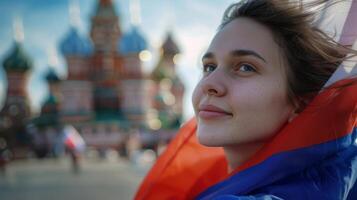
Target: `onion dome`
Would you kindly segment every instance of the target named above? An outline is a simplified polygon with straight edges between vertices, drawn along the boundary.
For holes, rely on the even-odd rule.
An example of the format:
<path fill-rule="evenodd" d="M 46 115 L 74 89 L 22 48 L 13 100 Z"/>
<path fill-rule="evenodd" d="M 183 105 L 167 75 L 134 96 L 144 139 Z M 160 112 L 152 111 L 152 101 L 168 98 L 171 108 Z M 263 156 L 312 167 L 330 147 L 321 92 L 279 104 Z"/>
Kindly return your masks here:
<path fill-rule="evenodd" d="M 60 79 L 53 68 L 50 68 L 45 76 L 45 78 L 47 81 L 47 82 L 51 83 L 55 83 L 60 81 Z"/>
<path fill-rule="evenodd" d="M 11 52 L 8 57 L 6 57 L 3 63 L 4 69 L 7 71 L 20 71 L 24 72 L 30 70 L 32 67 L 32 61 L 28 55 L 25 52 L 21 44 L 17 42 L 16 41 L 12 51 Z"/>
<path fill-rule="evenodd" d="M 162 46 L 163 54 L 166 55 L 175 55 L 179 53 L 180 53 L 180 51 L 178 47 L 174 41 L 172 37 L 172 35 L 173 34 L 169 33 L 165 41 Z"/>
<path fill-rule="evenodd" d="M 129 33 L 124 34 L 118 44 L 118 48 L 119 52 L 125 55 L 127 54 L 134 53 L 139 53 L 144 50 L 147 49 L 147 43 L 145 39 L 141 34 L 137 27 L 133 27 Z"/>
<path fill-rule="evenodd" d="M 33 122 L 39 127 L 54 126 L 58 124 L 59 122 L 59 115 L 58 106 L 59 102 L 57 98 L 52 94 L 49 94 L 49 95 L 44 102 L 41 109 L 41 114 L 39 117 L 35 118 Z"/>
<path fill-rule="evenodd" d="M 76 28 L 72 27 L 71 26 L 70 30 L 67 35 L 62 41 L 60 45 L 60 47 L 62 54 L 66 56 L 71 55 L 75 55 L 86 56 L 91 54 L 92 52 L 92 47 L 91 42 L 90 40 L 86 38 L 81 36 Z"/>

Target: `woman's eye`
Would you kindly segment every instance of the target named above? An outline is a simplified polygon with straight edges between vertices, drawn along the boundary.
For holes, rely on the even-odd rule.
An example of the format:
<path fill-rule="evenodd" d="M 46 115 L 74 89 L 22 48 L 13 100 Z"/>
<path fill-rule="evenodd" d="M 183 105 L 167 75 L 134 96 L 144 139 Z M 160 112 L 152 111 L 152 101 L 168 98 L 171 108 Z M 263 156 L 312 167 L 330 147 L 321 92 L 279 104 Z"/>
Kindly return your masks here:
<path fill-rule="evenodd" d="M 215 70 L 217 66 L 212 64 L 207 64 L 203 65 L 203 71 L 206 75 L 206 73 L 210 73 L 214 71 Z"/>
<path fill-rule="evenodd" d="M 245 63 L 243 64 L 241 64 L 234 68 L 234 71 L 239 72 L 245 72 L 243 73 L 250 72 L 256 72 L 256 70 L 252 65 Z"/>

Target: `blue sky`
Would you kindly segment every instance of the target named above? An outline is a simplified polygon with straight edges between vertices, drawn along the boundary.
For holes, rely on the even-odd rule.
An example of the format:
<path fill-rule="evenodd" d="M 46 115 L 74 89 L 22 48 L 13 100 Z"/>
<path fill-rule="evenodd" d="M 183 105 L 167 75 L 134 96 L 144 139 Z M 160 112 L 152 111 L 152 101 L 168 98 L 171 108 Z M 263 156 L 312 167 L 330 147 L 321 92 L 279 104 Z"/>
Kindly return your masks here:
<path fill-rule="evenodd" d="M 225 8 L 233 2 L 233 0 L 179 0 L 175 1 L 171 0 L 141 0 L 141 21 L 140 28 L 147 40 L 150 46 L 149 50 L 153 53 L 153 60 L 144 63 L 145 69 L 148 73 L 157 62 L 158 49 L 168 30 L 172 31 L 177 42 L 182 52 L 177 68 L 179 75 L 185 84 L 187 89 L 185 96 L 185 114 L 186 118 L 193 115 L 192 107 L 190 102 L 192 91 L 194 87 L 201 75 L 200 68 L 200 57 L 207 47 L 217 28 Z M 35 112 L 39 108 L 47 93 L 47 86 L 42 78 L 44 73 L 48 68 L 49 63 L 53 63 L 55 70 L 62 76 L 66 76 L 66 67 L 62 56 L 58 49 L 60 42 L 66 34 L 69 28 L 69 6 L 70 0 L 1 0 L 0 5 L 0 61 L 2 65 L 4 59 L 12 47 L 13 43 L 13 22 L 15 17 L 22 18 L 25 37 L 23 43 L 26 51 L 32 58 L 35 67 L 31 73 L 28 88 L 31 104 Z M 83 35 L 88 35 L 88 31 L 90 26 L 90 17 L 92 16 L 97 0 L 77 0 L 80 10 L 80 18 L 81 22 L 79 28 Z M 118 14 L 119 14 L 121 27 L 124 32 L 130 28 L 130 15 L 129 8 L 130 0 L 113 0 Z M 0 69 L 0 108 L 5 98 L 6 84 L 6 79 L 2 66 Z M 53 57 L 54 54 L 58 61 L 50 61 L 49 57 Z"/>

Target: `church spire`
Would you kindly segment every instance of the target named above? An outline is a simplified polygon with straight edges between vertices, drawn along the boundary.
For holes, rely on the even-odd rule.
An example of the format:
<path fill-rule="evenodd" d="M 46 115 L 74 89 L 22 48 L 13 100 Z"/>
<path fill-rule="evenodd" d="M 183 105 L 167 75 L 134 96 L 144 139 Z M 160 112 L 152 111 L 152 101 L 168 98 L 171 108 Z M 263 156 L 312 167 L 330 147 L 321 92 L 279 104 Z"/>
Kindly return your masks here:
<path fill-rule="evenodd" d="M 14 46 L 7 57 L 4 59 L 3 64 L 5 70 L 8 71 L 18 71 L 25 72 L 31 69 L 32 67 L 32 61 L 28 55 L 23 48 L 22 41 L 23 43 L 24 38 L 24 34 L 22 21 L 20 17 L 15 17 L 13 23 L 13 29 L 14 39 L 15 41 Z"/>
<path fill-rule="evenodd" d="M 112 0 L 99 0 L 96 11 L 95 15 L 100 18 L 110 18 L 116 16 L 117 16 Z"/>
<path fill-rule="evenodd" d="M 115 10 L 115 8 L 111 0 L 100 0 L 97 5 L 97 7 L 94 16 L 92 17 L 91 30 L 91 36 L 94 46 L 95 52 L 104 52 L 108 53 L 117 51 L 117 42 L 121 36 L 121 32 L 119 24 L 119 20 Z"/>
<path fill-rule="evenodd" d="M 131 22 L 133 26 L 137 26 L 140 25 L 141 21 L 141 11 L 140 0 L 131 0 L 130 3 L 130 14 Z"/>
<path fill-rule="evenodd" d="M 24 38 L 24 34 L 23 27 L 22 19 L 19 17 L 15 17 L 14 21 L 13 22 L 13 33 L 15 42 L 19 43 L 23 42 Z"/>
<path fill-rule="evenodd" d="M 72 27 L 76 27 L 79 28 L 80 26 L 81 21 L 80 18 L 80 8 L 77 0 L 72 0 L 70 1 L 69 10 L 70 24 Z"/>

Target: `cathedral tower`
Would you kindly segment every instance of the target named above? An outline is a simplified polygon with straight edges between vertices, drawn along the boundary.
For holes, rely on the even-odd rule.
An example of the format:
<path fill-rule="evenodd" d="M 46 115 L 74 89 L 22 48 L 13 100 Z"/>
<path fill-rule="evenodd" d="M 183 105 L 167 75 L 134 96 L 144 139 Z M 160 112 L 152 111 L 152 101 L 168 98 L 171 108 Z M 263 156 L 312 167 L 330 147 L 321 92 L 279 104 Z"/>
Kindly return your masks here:
<path fill-rule="evenodd" d="M 153 108 L 157 111 L 157 116 L 162 128 L 167 129 L 178 128 L 181 122 L 182 118 L 182 108 L 183 102 L 184 86 L 182 82 L 177 75 L 175 62 L 180 51 L 173 39 L 171 33 L 168 33 L 167 37 L 163 44 L 161 48 L 161 56 L 158 63 L 152 73 L 151 77 L 155 84 L 154 90 L 152 98 L 153 99 L 152 104 Z"/>
<path fill-rule="evenodd" d="M 6 74 L 8 86 L 6 95 L 5 104 L 0 113 L 0 136 L 5 137 L 10 147 L 16 145 L 27 144 L 28 140 L 26 133 L 26 125 L 29 121 L 31 113 L 28 95 L 26 89 L 27 87 L 29 74 L 32 68 L 32 61 L 25 51 L 22 44 L 23 37 L 22 24 L 18 23 L 15 23 L 15 41 L 9 55 L 4 59 L 3 66 Z"/>
<path fill-rule="evenodd" d="M 111 0 L 99 0 L 96 9 L 95 14 L 92 18 L 91 30 L 90 34 L 94 45 L 94 50 L 91 61 L 91 65 L 93 66 L 92 78 L 94 86 L 94 106 L 97 119 L 102 119 L 119 117 L 121 113 L 121 96 L 122 98 L 121 84 L 120 80 L 123 74 L 122 58 L 117 53 L 117 44 L 121 36 L 121 31 L 119 25 L 119 20 L 113 4 Z"/>
<path fill-rule="evenodd" d="M 93 104 L 93 85 L 91 80 L 91 76 L 93 69 L 89 60 L 92 53 L 92 45 L 90 40 L 81 34 L 78 28 L 78 24 L 74 23 L 75 21 L 79 21 L 79 8 L 72 4 L 70 7 L 71 13 L 71 25 L 69 31 L 60 44 L 60 49 L 65 58 L 67 66 L 67 80 L 60 83 L 60 87 L 62 95 L 62 100 L 60 106 L 60 114 L 63 122 L 76 122 L 87 121 L 93 118 L 94 113 Z"/>
<path fill-rule="evenodd" d="M 48 96 L 47 97 L 43 105 L 42 105 L 40 118 L 41 120 L 41 125 L 48 126 L 55 126 L 59 124 L 59 108 L 61 96 L 59 88 L 60 83 L 60 79 L 52 67 L 50 67 L 50 68 L 47 73 L 46 72 L 45 78 L 48 84 L 49 90 Z"/>

